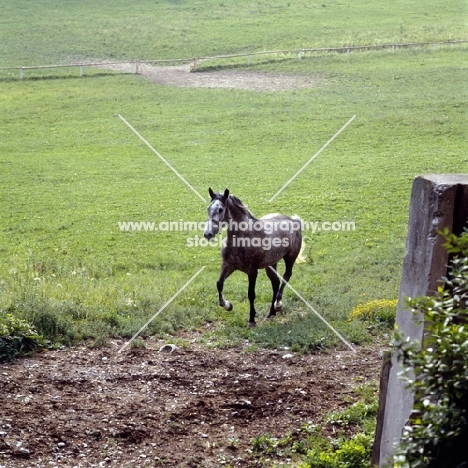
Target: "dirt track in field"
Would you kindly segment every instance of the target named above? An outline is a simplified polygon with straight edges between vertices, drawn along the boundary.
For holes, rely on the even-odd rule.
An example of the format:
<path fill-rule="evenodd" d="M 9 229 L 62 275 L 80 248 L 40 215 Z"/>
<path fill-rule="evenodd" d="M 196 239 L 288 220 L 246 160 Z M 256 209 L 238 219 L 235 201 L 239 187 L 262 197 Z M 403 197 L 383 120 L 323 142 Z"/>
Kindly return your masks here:
<path fill-rule="evenodd" d="M 303 422 L 319 423 L 328 411 L 347 406 L 356 397 L 352 389 L 359 383 L 377 379 L 381 361 L 376 346 L 358 347 L 356 355 L 349 350 L 331 351 L 327 354 L 299 355 L 284 351 L 266 351 L 246 352 L 241 349 L 213 350 L 200 347 L 195 343 L 188 348 L 180 348 L 171 353 L 159 352 L 160 342 L 149 342 L 146 348 L 129 349 L 117 354 L 123 343 L 116 341 L 101 349 L 72 348 L 61 351 L 50 351 L 0 366 L 0 467 L 82 467 L 105 466 L 124 467 L 151 466 L 208 468 L 229 465 L 235 467 L 272 466 L 260 460 L 262 455 L 252 450 L 251 439 L 267 433 L 279 438 L 289 432 L 296 438 Z"/>
<path fill-rule="evenodd" d="M 154 66 L 142 63 L 138 68 L 138 73 L 155 83 L 179 87 L 216 88 L 238 89 L 268 92 L 275 91 L 283 91 L 306 88 L 316 87 L 321 80 L 320 78 L 303 75 L 294 75 L 275 73 L 265 73 L 253 71 L 235 70 L 223 70 L 192 72 L 192 65 L 168 66 Z M 134 64 L 109 65 L 104 67 L 114 70 L 129 73 L 134 73 Z"/>

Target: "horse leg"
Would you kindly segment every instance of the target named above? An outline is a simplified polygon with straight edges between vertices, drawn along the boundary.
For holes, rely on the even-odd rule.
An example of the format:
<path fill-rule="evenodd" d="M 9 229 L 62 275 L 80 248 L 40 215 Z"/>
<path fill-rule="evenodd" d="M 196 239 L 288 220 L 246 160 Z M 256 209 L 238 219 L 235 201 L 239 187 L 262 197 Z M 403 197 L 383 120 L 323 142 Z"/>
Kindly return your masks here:
<path fill-rule="evenodd" d="M 251 328 L 256 326 L 255 318 L 256 312 L 254 306 L 255 296 L 256 298 L 255 291 L 256 281 L 258 273 L 258 270 L 255 270 L 249 273 L 248 276 L 249 280 L 248 297 L 250 304 L 250 316 L 248 325 L 250 329 Z"/>
<path fill-rule="evenodd" d="M 224 299 L 223 292 L 224 282 L 230 275 L 234 270 L 233 268 L 228 265 L 223 263 L 221 269 L 219 278 L 217 282 L 217 288 L 219 296 L 219 305 L 230 312 L 233 308 L 232 304 L 228 301 Z"/>
<path fill-rule="evenodd" d="M 275 309 L 276 311 L 281 310 L 282 306 L 282 302 L 281 301 L 283 293 L 284 287 L 285 289 L 286 284 L 290 279 L 292 275 L 292 270 L 295 260 L 295 256 L 293 260 L 285 258 L 285 263 L 286 267 L 285 272 L 283 276 L 283 280 L 276 296 Z"/>
<path fill-rule="evenodd" d="M 267 319 L 274 317 L 276 314 L 277 309 L 276 306 L 276 300 L 277 294 L 279 289 L 280 281 L 276 273 L 277 264 L 266 268 L 266 273 L 271 282 L 272 287 L 273 291 L 273 296 L 271 305 L 269 313 L 266 318 Z"/>

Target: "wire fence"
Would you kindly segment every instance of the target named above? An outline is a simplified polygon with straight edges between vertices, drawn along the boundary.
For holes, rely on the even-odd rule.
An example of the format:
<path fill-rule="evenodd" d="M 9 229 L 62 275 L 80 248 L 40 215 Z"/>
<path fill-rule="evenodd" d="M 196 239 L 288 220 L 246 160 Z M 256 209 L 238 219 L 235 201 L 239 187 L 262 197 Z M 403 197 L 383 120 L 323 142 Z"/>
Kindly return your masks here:
<path fill-rule="evenodd" d="M 109 62 L 85 63 L 78 63 L 54 65 L 25 66 L 5 67 L 0 67 L 0 72 L 5 71 L 14 70 L 19 71 L 19 77 L 21 81 L 25 76 L 25 72 L 29 70 L 61 69 L 64 68 L 78 68 L 80 77 L 84 75 L 84 70 L 86 67 L 93 68 L 108 68 L 114 66 L 130 65 L 135 74 L 139 74 L 140 66 L 144 64 L 157 65 L 184 63 L 188 64 L 193 63 L 192 70 L 196 71 L 200 62 L 218 59 L 222 59 L 247 58 L 247 65 L 250 65 L 252 57 L 266 55 L 297 55 L 298 59 L 304 58 L 306 54 L 343 53 L 349 54 L 353 51 L 362 51 L 369 50 L 390 49 L 393 51 L 403 48 L 424 47 L 432 46 L 434 48 L 441 46 L 467 44 L 468 40 L 450 40 L 452 41 L 398 43 L 354 46 L 291 49 L 285 50 L 279 50 L 218 55 L 189 58 L 134 60 L 129 60 Z"/>

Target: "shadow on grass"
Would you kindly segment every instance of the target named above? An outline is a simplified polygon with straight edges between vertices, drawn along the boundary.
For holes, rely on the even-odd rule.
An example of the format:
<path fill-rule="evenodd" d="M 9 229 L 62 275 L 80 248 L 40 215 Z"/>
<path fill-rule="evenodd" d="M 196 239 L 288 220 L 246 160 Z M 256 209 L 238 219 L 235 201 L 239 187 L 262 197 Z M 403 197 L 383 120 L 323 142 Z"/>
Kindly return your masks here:
<path fill-rule="evenodd" d="M 257 328 L 249 329 L 244 325 L 227 325 L 214 333 L 215 341 L 221 346 L 227 347 L 236 345 L 243 341 L 261 347 L 273 349 L 288 349 L 295 352 L 308 353 L 323 350 L 332 347 L 342 347 L 346 346 L 336 334 L 311 312 L 301 314 L 297 313 L 279 317 L 271 321 L 259 322 Z M 370 337 L 363 322 L 344 320 L 335 320 L 330 323 L 347 341 L 353 344 L 361 344 L 369 341 Z"/>
<path fill-rule="evenodd" d="M 246 59 L 241 62 L 235 63 L 217 63 L 208 65 L 208 62 L 199 63 L 196 70 L 191 69 L 191 73 L 199 73 L 219 71 L 226 70 L 243 70 L 245 71 L 254 69 L 255 71 L 261 72 L 261 70 L 256 70 L 255 69 L 256 66 L 289 62 L 298 60 L 298 57 L 279 57 L 275 58 L 255 59 L 255 62 L 250 65 L 248 64 L 247 57 L 244 58 Z M 221 59 L 214 59 L 209 61 L 210 62 L 215 62 Z"/>

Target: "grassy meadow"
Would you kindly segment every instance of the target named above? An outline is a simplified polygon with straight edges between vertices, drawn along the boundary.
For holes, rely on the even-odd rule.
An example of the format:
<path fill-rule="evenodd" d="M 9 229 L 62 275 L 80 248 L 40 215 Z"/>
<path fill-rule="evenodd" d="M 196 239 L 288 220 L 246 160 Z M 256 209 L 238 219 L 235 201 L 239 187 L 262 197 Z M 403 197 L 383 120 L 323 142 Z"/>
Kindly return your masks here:
<path fill-rule="evenodd" d="M 99 2 L 95 0 L 30 0 L 25 2 L 2 1 L 2 15 L 0 19 L 0 67 L 70 63 L 74 61 L 116 59 L 169 59 L 263 50 L 404 42 L 440 41 L 466 38 L 466 2 L 459 0 L 441 0 L 378 2 L 339 0 L 325 0 L 314 2 L 303 0 L 290 1 L 286 0 L 190 0 L 138 0 L 134 1 L 116 0 Z"/>
<path fill-rule="evenodd" d="M 140 76 L 95 72 L 82 78 L 65 75 L 18 81 L 8 72 L 0 73 L 0 311 L 26 319 L 50 340 L 66 343 L 85 338 L 98 345 L 111 335 L 129 337 L 205 264 L 207 268 L 150 326 L 145 334 L 178 334 L 181 343 L 188 336 L 214 345 L 227 346 L 248 340 L 251 346 L 287 346 L 303 351 L 335 345 L 339 340 L 288 289 L 284 298 L 285 314 L 277 320 L 248 331 L 247 277 L 238 271 L 226 281 L 225 294 L 235 307 L 231 313 L 217 307 L 216 282 L 220 264 L 219 247 L 187 247 L 187 238 L 203 234 L 195 231 L 120 232 L 119 221 L 206 221 L 206 205 L 165 166 L 117 116 L 122 115 L 208 200 L 207 187 L 220 191 L 227 187 L 258 216 L 271 212 L 293 213 L 310 222 L 355 221 L 355 232 L 305 232 L 307 262 L 296 266 L 290 283 L 350 340 L 358 344 L 370 339 L 368 323 L 347 320 L 356 305 L 397 296 L 405 242 L 409 197 L 413 178 L 420 173 L 466 172 L 467 46 L 317 56 L 252 63 L 250 70 L 308 75 L 317 80 L 316 88 L 278 92 L 178 88 L 156 85 Z M 464 2 L 402 2 L 372 6 L 365 2 L 199 2 L 74 2 L 40 1 L 21 6 L 10 1 L 0 21 L 0 66 L 64 63 L 83 59 L 168 58 L 263 49 L 422 40 L 462 39 L 465 34 Z M 355 114 L 355 121 L 271 204 L 267 200 Z M 257 283 L 257 311 L 261 322 L 270 302 L 270 283 L 262 272 Z"/>

